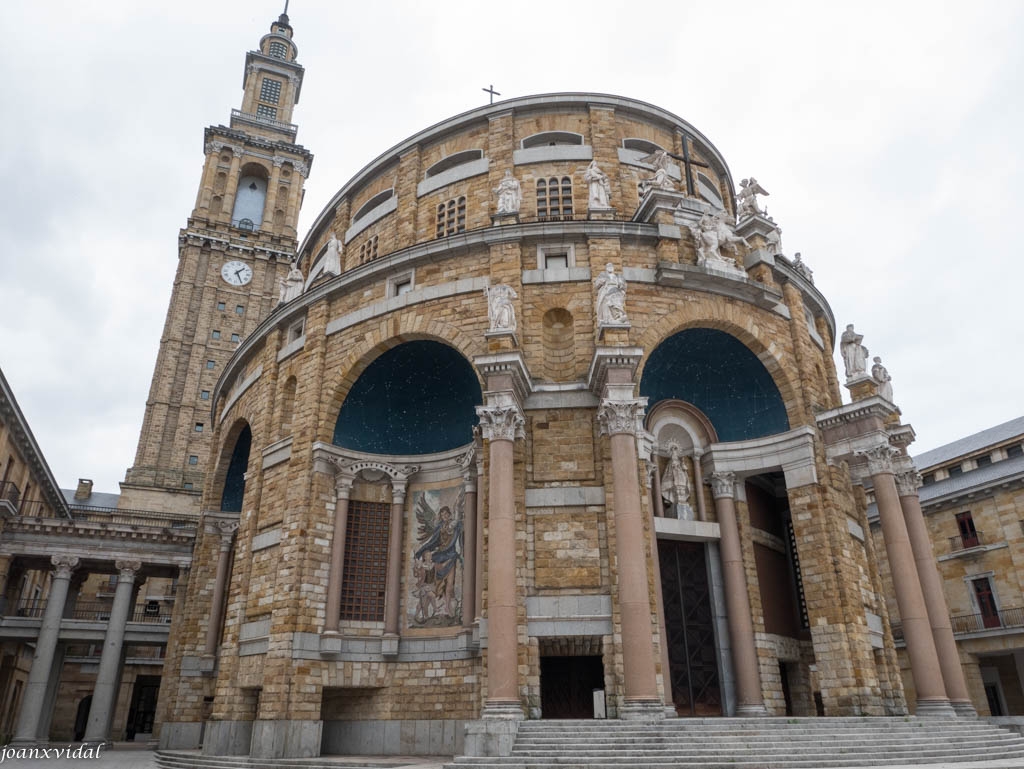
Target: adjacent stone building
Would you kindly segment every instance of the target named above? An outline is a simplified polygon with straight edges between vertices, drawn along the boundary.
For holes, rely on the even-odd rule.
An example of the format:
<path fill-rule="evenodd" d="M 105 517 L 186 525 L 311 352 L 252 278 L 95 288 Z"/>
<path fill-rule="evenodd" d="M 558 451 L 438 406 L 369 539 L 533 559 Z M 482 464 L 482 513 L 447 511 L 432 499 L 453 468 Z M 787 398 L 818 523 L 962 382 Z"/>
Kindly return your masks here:
<path fill-rule="evenodd" d="M 1024 571 L 1024 416 L 977 433 L 922 454 L 916 458 L 923 482 L 919 497 L 951 614 L 951 627 L 965 672 L 971 699 L 979 714 L 998 716 L 1024 715 L 1024 613 L 1021 601 Z M 908 701 L 913 705 L 915 693 L 898 624 L 897 641 Z M 882 536 L 875 520 L 871 528 L 876 541 Z M 883 577 L 888 584 L 888 564 L 882 564 Z M 890 599 L 894 623 L 898 622 L 895 604 Z M 877 513 L 872 505 L 868 513 L 873 519 Z"/>

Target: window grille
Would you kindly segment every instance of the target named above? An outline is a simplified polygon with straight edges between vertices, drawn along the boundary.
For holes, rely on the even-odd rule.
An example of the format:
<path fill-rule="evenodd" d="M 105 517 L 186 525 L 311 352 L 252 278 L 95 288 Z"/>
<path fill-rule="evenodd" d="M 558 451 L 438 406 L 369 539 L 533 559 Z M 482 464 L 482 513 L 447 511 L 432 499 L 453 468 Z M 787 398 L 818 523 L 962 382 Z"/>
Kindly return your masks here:
<path fill-rule="evenodd" d="M 278 58 L 287 58 L 287 47 L 283 42 L 270 42 L 269 49 L 269 55 Z"/>
<path fill-rule="evenodd" d="M 436 233 L 437 238 L 465 231 L 466 227 L 466 196 L 459 196 L 437 206 Z"/>
<path fill-rule="evenodd" d="M 341 619 L 365 621 L 383 621 L 384 603 L 386 583 L 387 547 L 389 529 L 390 507 L 387 503 L 352 501 L 348 505 L 341 602 Z"/>
<path fill-rule="evenodd" d="M 572 183 L 571 178 L 566 176 L 561 178 L 555 177 L 537 180 L 537 209 L 538 217 L 542 219 L 571 219 L 573 215 L 572 192 Z"/>
<path fill-rule="evenodd" d="M 264 77 L 261 83 L 260 100 L 266 102 L 273 104 L 279 104 L 282 82 Z"/>
<path fill-rule="evenodd" d="M 258 104 L 256 111 L 257 116 L 263 117 L 276 120 L 277 116 L 277 108 L 267 106 L 262 104 Z"/>
<path fill-rule="evenodd" d="M 376 234 L 366 240 L 360 247 L 359 252 L 359 263 L 362 264 L 377 258 L 378 254 L 378 242 L 379 238 Z"/>

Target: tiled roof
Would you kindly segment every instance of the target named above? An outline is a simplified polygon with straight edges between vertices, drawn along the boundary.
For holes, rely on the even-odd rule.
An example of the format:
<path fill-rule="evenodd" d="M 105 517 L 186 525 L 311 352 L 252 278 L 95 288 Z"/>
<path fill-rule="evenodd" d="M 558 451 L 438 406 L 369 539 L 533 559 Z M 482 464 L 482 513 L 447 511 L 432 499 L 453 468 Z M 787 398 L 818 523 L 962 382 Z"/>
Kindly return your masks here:
<path fill-rule="evenodd" d="M 965 437 L 923 453 L 914 455 L 915 463 L 919 471 L 923 473 L 929 468 L 943 464 L 960 456 L 967 455 L 985 448 L 1008 440 L 1018 436 L 1024 436 L 1024 415 L 1012 420 Z"/>
<path fill-rule="evenodd" d="M 76 490 L 61 489 L 61 492 L 69 505 L 79 507 L 116 508 L 118 503 L 119 493 L 92 492 L 86 499 L 74 499 Z"/>

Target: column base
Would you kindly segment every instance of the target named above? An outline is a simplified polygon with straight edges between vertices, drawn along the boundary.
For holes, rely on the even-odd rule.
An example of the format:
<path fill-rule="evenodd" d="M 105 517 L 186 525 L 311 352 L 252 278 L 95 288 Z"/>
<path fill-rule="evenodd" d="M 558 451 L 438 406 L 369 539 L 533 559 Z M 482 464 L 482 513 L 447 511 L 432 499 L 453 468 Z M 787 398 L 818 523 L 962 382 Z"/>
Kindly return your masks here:
<path fill-rule="evenodd" d="M 664 708 L 664 718 L 668 719 L 671 718 L 678 718 L 678 714 L 674 706 L 665 705 Z"/>
<path fill-rule="evenodd" d="M 487 702 L 482 709 L 481 718 L 485 720 L 499 719 L 502 720 L 524 720 L 524 715 L 521 704 L 517 701 L 513 702 Z"/>
<path fill-rule="evenodd" d="M 967 700 L 951 700 L 950 703 L 958 717 L 967 718 L 976 718 L 978 714 L 971 701 Z"/>
<path fill-rule="evenodd" d="M 384 658 L 389 659 L 396 659 L 399 654 L 399 643 L 400 639 L 397 634 L 391 634 L 382 636 L 381 645 L 381 653 Z"/>
<path fill-rule="evenodd" d="M 482 757 L 503 757 L 511 755 L 517 735 L 519 723 L 523 719 L 520 707 L 518 717 L 493 715 L 488 716 L 486 712 L 489 706 L 484 707 L 485 714 L 480 720 L 467 722 L 464 728 L 463 754 L 467 756 Z"/>
<path fill-rule="evenodd" d="M 666 708 L 663 702 L 655 700 L 651 701 L 643 700 L 637 701 L 626 701 L 619 709 L 618 716 L 620 720 L 639 721 L 654 721 L 663 720 L 666 715 Z"/>
<path fill-rule="evenodd" d="M 763 703 L 758 704 L 738 705 L 735 714 L 738 717 L 765 717 L 769 715 L 767 710 Z"/>
<path fill-rule="evenodd" d="M 944 699 L 926 700 L 917 700 L 915 715 L 918 717 L 929 718 L 954 718 L 958 715 L 948 699 Z"/>

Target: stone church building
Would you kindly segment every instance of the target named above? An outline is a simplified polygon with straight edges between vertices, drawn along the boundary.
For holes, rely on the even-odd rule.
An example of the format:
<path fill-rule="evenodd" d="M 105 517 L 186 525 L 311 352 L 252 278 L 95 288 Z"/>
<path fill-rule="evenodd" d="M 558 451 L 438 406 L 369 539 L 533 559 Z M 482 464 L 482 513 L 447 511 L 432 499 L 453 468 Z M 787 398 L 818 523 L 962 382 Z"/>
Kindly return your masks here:
<path fill-rule="evenodd" d="M 296 225 L 312 160 L 291 123 L 304 75 L 288 18 L 283 14 L 246 57 L 242 104 L 227 124 L 206 128 L 204 165 L 194 208 L 179 236 L 179 262 L 136 458 L 121 488 L 120 507 L 199 516 L 191 569 L 180 578 L 155 716 L 161 748 L 296 758 L 331 753 L 504 754 L 520 720 L 560 718 L 646 719 L 738 715 L 901 715 L 909 712 L 880 577 L 881 548 L 888 554 L 919 715 L 973 714 L 918 503 L 910 427 L 902 423 L 883 368 L 872 373 L 853 327 L 840 337 L 831 308 L 798 255 L 782 249 L 779 226 L 758 206 L 759 182 L 735 179 L 712 141 L 672 111 L 626 97 L 574 92 L 515 98 L 478 108 L 431 126 L 384 152 L 338 189 L 299 243 Z M 870 536 L 868 503 L 876 503 L 882 536 Z M 832 359 L 838 344 L 848 365 L 841 377 Z"/>

